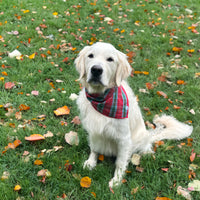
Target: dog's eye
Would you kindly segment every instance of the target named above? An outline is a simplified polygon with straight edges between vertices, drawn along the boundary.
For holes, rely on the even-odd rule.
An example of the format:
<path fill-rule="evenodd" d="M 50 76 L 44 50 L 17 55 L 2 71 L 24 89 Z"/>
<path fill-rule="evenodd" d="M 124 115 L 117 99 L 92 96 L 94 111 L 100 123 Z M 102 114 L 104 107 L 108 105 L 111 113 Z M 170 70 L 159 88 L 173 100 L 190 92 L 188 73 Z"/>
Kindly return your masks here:
<path fill-rule="evenodd" d="M 89 54 L 88 57 L 90 58 L 94 58 L 94 55 L 93 54 Z"/>
<path fill-rule="evenodd" d="M 110 57 L 106 60 L 109 62 L 113 62 L 114 61 L 112 57 Z"/>

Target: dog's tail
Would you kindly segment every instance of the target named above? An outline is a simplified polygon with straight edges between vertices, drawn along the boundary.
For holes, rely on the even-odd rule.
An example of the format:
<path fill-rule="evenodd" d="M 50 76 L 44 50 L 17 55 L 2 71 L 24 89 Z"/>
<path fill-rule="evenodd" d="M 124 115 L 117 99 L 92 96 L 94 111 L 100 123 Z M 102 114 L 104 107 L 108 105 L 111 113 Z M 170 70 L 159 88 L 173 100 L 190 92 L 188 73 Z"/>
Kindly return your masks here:
<path fill-rule="evenodd" d="M 153 131 L 152 138 L 152 142 L 153 142 L 166 139 L 171 139 L 180 140 L 189 136 L 190 136 L 193 130 L 193 127 L 178 121 L 174 117 L 165 115 L 160 116 L 162 117 L 156 117 L 153 122 L 156 126 L 156 127 Z"/>

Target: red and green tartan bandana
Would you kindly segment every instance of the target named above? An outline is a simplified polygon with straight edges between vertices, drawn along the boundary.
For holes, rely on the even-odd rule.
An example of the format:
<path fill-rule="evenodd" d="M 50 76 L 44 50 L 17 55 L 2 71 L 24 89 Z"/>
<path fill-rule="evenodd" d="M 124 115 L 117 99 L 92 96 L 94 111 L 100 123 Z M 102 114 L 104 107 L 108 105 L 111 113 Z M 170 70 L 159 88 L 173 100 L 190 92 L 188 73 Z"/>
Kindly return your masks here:
<path fill-rule="evenodd" d="M 86 89 L 86 98 L 90 101 L 95 110 L 106 116 L 113 118 L 120 119 L 128 118 L 129 104 L 128 96 L 127 95 L 123 87 L 121 86 L 117 87 L 114 87 L 110 89 L 106 90 L 104 94 L 89 94 Z"/>

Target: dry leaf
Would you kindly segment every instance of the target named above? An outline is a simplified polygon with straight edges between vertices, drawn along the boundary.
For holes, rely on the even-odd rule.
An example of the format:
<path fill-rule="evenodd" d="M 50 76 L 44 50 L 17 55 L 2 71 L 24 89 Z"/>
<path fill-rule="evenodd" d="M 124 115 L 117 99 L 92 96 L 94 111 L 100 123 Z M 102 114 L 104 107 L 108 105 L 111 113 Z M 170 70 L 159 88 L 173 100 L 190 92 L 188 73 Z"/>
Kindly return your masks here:
<path fill-rule="evenodd" d="M 73 120 L 70 122 L 73 123 L 76 125 L 80 125 L 81 123 L 81 122 L 78 116 L 75 116 Z"/>
<path fill-rule="evenodd" d="M 64 107 L 61 107 L 55 110 L 54 113 L 56 116 L 67 115 L 70 113 L 70 109 L 66 106 L 62 106 Z"/>
<path fill-rule="evenodd" d="M 190 161 L 193 162 L 196 156 L 196 152 L 195 154 L 193 148 L 190 156 Z"/>
<path fill-rule="evenodd" d="M 189 189 L 193 191 L 200 191 L 200 181 L 199 180 L 195 180 L 191 182 L 188 184 Z"/>
<path fill-rule="evenodd" d="M 23 104 L 22 103 L 19 107 L 20 112 L 21 111 L 25 111 L 30 109 L 30 107 Z"/>
<path fill-rule="evenodd" d="M 192 200 L 192 198 L 190 194 L 189 193 L 190 191 L 185 188 L 183 188 L 180 186 L 178 186 L 177 190 L 177 194 L 182 196 L 187 200 Z"/>
<path fill-rule="evenodd" d="M 18 50 L 17 50 L 15 50 L 7 55 L 11 58 L 17 57 L 22 55 L 21 54 Z"/>
<path fill-rule="evenodd" d="M 41 160 L 35 160 L 34 163 L 34 165 L 43 165 L 43 161 Z"/>
<path fill-rule="evenodd" d="M 17 112 L 15 113 L 15 117 L 17 120 L 21 120 L 22 116 L 22 113 L 21 112 Z"/>
<path fill-rule="evenodd" d="M 53 137 L 54 136 L 52 132 L 48 131 L 47 132 L 47 133 L 43 135 L 46 139 L 48 137 Z"/>
<path fill-rule="evenodd" d="M 6 82 L 4 86 L 6 90 L 7 89 L 11 89 L 16 85 L 12 82 Z"/>
<path fill-rule="evenodd" d="M 29 141 L 33 141 L 44 140 L 45 138 L 45 137 L 39 134 L 33 134 L 28 137 L 25 137 L 25 140 Z"/>
<path fill-rule="evenodd" d="M 1 180 L 5 180 L 9 178 L 10 174 L 8 171 L 4 171 L 1 177 Z"/>
<path fill-rule="evenodd" d="M 141 156 L 138 154 L 133 154 L 131 160 L 132 164 L 137 166 L 138 164 L 139 166 L 140 162 Z"/>
<path fill-rule="evenodd" d="M 87 177 L 83 177 L 80 181 L 80 183 L 81 187 L 85 188 L 89 188 L 91 185 L 91 179 L 90 178 L 86 176 Z"/>
<path fill-rule="evenodd" d="M 73 101 L 77 99 L 78 95 L 74 93 L 72 93 L 69 97 L 69 99 Z"/>
<path fill-rule="evenodd" d="M 65 134 L 65 140 L 68 144 L 72 145 L 76 145 L 76 147 L 79 143 L 79 141 L 78 134 L 76 132 L 70 131 L 70 132 Z"/>
<path fill-rule="evenodd" d="M 161 91 L 157 91 L 157 95 L 162 96 L 165 98 L 168 98 L 167 94 L 165 94 L 165 93 Z"/>

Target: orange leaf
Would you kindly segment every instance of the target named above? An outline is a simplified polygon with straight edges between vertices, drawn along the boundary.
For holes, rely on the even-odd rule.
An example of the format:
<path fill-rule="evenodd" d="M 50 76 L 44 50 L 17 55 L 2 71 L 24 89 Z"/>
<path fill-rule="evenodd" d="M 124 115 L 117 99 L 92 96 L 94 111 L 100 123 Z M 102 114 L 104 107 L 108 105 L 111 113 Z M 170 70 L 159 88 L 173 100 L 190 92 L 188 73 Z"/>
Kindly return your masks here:
<path fill-rule="evenodd" d="M 167 197 L 156 197 L 156 199 L 154 200 L 173 200 Z"/>
<path fill-rule="evenodd" d="M 196 153 L 194 153 L 194 149 L 193 148 L 190 156 L 190 161 L 193 162 L 196 156 Z"/>
<path fill-rule="evenodd" d="M 184 80 L 177 80 L 177 84 L 180 85 L 185 85 L 186 84 Z"/>
<path fill-rule="evenodd" d="M 91 179 L 90 178 L 86 176 L 87 177 L 83 177 L 80 182 L 81 187 L 85 188 L 89 188 L 91 185 Z"/>
<path fill-rule="evenodd" d="M 173 108 L 177 110 L 181 108 L 181 107 L 174 105 L 174 107 Z"/>
<path fill-rule="evenodd" d="M 19 146 L 22 142 L 19 140 L 15 140 L 13 143 L 15 148 Z"/>
<path fill-rule="evenodd" d="M 187 142 L 188 142 L 187 146 L 190 146 L 191 148 L 193 140 L 192 138 L 187 138 Z"/>
<path fill-rule="evenodd" d="M 157 95 L 162 96 L 165 98 L 168 98 L 167 94 L 165 94 L 165 93 L 161 91 L 157 91 Z"/>
<path fill-rule="evenodd" d="M 45 137 L 39 134 L 33 134 L 28 137 L 25 137 L 25 140 L 29 141 L 33 141 L 44 140 L 45 138 Z"/>
<path fill-rule="evenodd" d="M 92 192 L 91 193 L 96 199 L 96 193 Z"/>
<path fill-rule="evenodd" d="M 183 48 L 177 47 L 173 47 L 172 51 L 177 52 L 179 52 L 183 50 Z"/>
<path fill-rule="evenodd" d="M 121 29 L 117 28 L 112 31 L 116 32 L 120 30 Z"/>
<path fill-rule="evenodd" d="M 61 107 L 55 110 L 54 113 L 56 116 L 67 115 L 70 113 L 70 109 L 66 106 L 62 106 L 64 107 Z"/>
<path fill-rule="evenodd" d="M 62 62 L 67 63 L 69 59 L 68 57 L 65 57 Z"/>
<path fill-rule="evenodd" d="M 23 104 L 22 103 L 19 107 L 20 111 L 25 111 L 30 109 L 30 107 Z"/>
<path fill-rule="evenodd" d="M 43 161 L 41 160 L 35 160 L 34 163 L 34 165 L 42 165 L 43 163 Z"/>
<path fill-rule="evenodd" d="M 104 159 L 104 155 L 99 155 L 99 158 L 97 158 L 101 161 L 105 160 Z"/>

